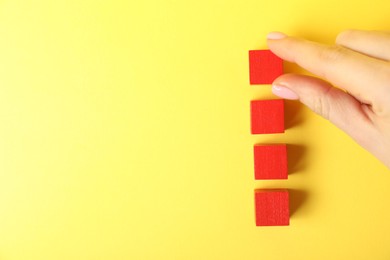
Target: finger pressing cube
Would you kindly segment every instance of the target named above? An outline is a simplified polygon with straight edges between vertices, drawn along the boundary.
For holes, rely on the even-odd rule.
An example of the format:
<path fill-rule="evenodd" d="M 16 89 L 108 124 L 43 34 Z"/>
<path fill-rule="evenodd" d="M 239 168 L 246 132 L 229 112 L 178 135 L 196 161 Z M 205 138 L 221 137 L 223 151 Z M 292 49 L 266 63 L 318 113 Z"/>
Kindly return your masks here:
<path fill-rule="evenodd" d="M 261 84 L 271 84 L 278 77 L 283 74 L 283 60 L 274 54 L 269 50 L 249 50 L 249 59 L 250 81 L 250 85 Z"/>

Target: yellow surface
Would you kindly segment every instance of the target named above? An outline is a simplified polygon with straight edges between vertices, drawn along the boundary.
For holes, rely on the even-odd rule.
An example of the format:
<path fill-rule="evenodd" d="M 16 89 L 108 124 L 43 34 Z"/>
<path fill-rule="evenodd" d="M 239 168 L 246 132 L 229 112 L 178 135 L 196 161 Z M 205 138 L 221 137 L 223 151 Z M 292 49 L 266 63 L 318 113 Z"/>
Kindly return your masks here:
<path fill-rule="evenodd" d="M 336 128 L 297 103 L 288 102 L 286 123 L 289 127 L 285 134 L 257 136 L 249 135 L 249 102 L 252 98 L 271 98 L 270 87 L 248 86 L 247 50 L 265 48 L 265 35 L 272 30 L 280 30 L 290 34 L 330 43 L 340 30 L 349 28 L 388 29 L 390 1 L 327 1 L 291 0 L 269 1 L 256 0 L 244 1 L 203 0 L 191 1 L 160 0 L 150 1 L 86 1 L 17 0 L 0 2 L 0 260 L 138 259 L 363 259 L 390 260 L 390 174 L 388 170 Z M 292 188 L 292 209 L 291 226 L 259 228 L 254 225 L 253 191 L 257 188 Z M 256 143 L 284 143 L 289 143 L 292 173 L 287 181 L 253 181 L 252 145 Z M 287 71 L 297 71 L 297 67 L 286 65 Z"/>

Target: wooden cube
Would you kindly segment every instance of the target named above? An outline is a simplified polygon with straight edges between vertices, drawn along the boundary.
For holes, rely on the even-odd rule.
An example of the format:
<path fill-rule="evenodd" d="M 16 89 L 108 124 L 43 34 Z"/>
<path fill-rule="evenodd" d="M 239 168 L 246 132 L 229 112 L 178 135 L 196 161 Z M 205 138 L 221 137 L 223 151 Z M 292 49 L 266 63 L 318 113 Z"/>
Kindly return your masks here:
<path fill-rule="evenodd" d="M 275 144 L 273 145 L 254 145 L 254 164 L 255 180 L 261 180 L 284 179 L 288 179 L 288 169 L 287 150 L 287 146 L 284 144 Z"/>
<path fill-rule="evenodd" d="M 285 129 L 284 120 L 284 99 L 276 99 L 274 100 L 257 100 L 251 101 L 251 133 L 255 134 L 284 133 Z"/>
<path fill-rule="evenodd" d="M 249 59 L 250 81 L 250 85 L 259 84 L 271 84 L 278 77 L 283 74 L 283 60 L 274 54 L 269 50 L 249 50 Z"/>
<path fill-rule="evenodd" d="M 255 206 L 256 226 L 288 226 L 289 224 L 290 213 L 289 212 L 289 195 L 288 190 L 284 189 L 276 190 L 267 189 L 269 190 L 255 190 Z"/>

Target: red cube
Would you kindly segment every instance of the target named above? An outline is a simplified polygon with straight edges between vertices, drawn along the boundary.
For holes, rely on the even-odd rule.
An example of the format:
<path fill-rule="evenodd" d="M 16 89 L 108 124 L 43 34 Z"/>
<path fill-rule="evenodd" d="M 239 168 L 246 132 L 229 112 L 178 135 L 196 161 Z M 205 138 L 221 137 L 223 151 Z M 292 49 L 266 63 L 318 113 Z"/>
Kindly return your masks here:
<path fill-rule="evenodd" d="M 284 133 L 285 130 L 284 125 L 284 99 L 276 99 L 274 100 L 257 100 L 251 101 L 251 133 L 255 134 Z"/>
<path fill-rule="evenodd" d="M 250 81 L 250 85 L 259 84 L 271 84 L 278 77 L 283 74 L 283 60 L 274 54 L 269 50 L 249 50 L 249 59 Z"/>
<path fill-rule="evenodd" d="M 255 190 L 255 196 L 256 226 L 289 226 L 289 195 L 288 190 L 284 189 L 276 190 L 272 190 Z"/>
<path fill-rule="evenodd" d="M 254 145 L 254 164 L 255 180 L 261 180 L 284 179 L 288 179 L 288 169 L 287 150 L 287 146 L 284 144 L 276 144 L 274 145 Z"/>

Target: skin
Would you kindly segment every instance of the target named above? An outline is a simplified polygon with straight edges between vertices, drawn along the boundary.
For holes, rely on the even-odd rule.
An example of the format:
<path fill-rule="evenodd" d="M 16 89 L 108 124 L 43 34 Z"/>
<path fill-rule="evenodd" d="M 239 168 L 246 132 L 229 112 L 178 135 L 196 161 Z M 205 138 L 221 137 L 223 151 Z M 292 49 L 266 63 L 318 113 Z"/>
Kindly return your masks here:
<path fill-rule="evenodd" d="M 269 34 L 267 42 L 271 51 L 283 59 L 297 64 L 318 77 L 295 74 L 284 74 L 274 81 L 272 91 L 278 96 L 288 99 L 297 99 L 318 114 L 329 120 L 353 138 L 356 142 L 374 155 L 390 169 L 390 32 L 372 31 L 348 30 L 339 34 L 334 45 L 325 45 L 289 36 L 276 32 Z"/>

